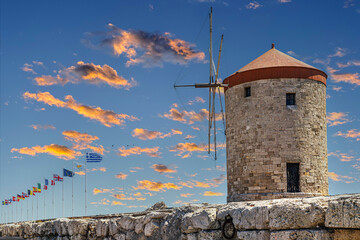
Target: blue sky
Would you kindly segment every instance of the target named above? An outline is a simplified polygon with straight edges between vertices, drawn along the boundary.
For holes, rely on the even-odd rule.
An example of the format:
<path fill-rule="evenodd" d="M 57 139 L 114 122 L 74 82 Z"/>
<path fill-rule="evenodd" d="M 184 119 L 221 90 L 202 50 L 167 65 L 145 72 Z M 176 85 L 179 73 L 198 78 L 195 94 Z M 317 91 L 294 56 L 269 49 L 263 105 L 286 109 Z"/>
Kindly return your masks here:
<path fill-rule="evenodd" d="M 209 7 L 213 6 L 214 55 L 216 60 L 222 33 L 224 40 L 219 75 L 222 80 L 268 50 L 274 42 L 277 49 L 328 73 L 327 96 L 329 173 L 329 194 L 360 192 L 360 126 L 359 90 L 360 80 L 360 33 L 357 26 L 360 21 L 360 2 L 356 0 L 322 1 L 275 0 L 261 1 L 207 1 L 201 0 L 178 1 L 85 1 L 14 1 L 1 1 L 1 100 L 1 112 L 0 199 L 10 198 L 61 172 L 63 167 L 72 170 L 72 161 L 83 165 L 85 153 L 94 151 L 103 154 L 103 162 L 88 164 L 87 184 L 88 214 L 140 211 L 159 201 L 164 201 L 170 206 L 201 202 L 226 203 L 226 171 L 225 138 L 221 121 L 217 121 L 218 131 L 219 157 L 217 161 L 204 150 L 207 140 L 207 90 L 187 88 L 174 90 L 173 85 L 208 81 L 209 42 L 208 23 Z M 74 185 L 75 215 L 84 215 L 84 177 L 81 169 L 75 169 Z M 52 217 L 52 186 L 46 193 L 46 215 L 44 216 L 44 192 L 35 197 L 34 204 L 39 200 L 39 218 Z M 65 194 L 65 216 L 71 216 L 71 178 L 64 180 Z M 61 183 L 55 185 L 55 217 L 61 217 Z M 31 199 L 18 203 L 25 210 Z"/>

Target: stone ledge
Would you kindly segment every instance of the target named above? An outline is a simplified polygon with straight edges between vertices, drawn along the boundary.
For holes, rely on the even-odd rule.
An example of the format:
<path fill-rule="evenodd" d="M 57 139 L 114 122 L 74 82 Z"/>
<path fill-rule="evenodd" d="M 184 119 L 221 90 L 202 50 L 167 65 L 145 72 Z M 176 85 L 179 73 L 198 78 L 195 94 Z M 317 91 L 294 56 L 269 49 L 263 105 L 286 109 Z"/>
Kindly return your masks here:
<path fill-rule="evenodd" d="M 360 194 L 351 194 L 323 197 L 278 199 L 260 201 L 236 202 L 225 204 L 195 204 L 164 210 L 151 210 L 139 213 L 88 217 L 84 218 L 63 218 L 52 220 L 6 224 L 0 225 L 0 237 L 6 236 L 11 237 L 22 237 L 28 239 L 108 239 L 120 239 L 124 240 L 131 239 L 161 239 L 168 240 L 179 239 L 183 240 L 202 239 L 222 239 L 222 226 L 226 216 L 230 215 L 235 228 L 235 239 L 278 239 L 359 239 L 360 233 Z"/>

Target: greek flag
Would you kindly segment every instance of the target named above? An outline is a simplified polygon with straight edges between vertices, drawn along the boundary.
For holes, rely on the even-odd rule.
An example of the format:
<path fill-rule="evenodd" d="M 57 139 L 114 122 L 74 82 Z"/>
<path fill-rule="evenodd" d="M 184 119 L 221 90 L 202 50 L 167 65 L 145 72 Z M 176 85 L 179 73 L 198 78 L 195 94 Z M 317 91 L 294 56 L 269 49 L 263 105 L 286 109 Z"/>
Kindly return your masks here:
<path fill-rule="evenodd" d="M 73 177 L 73 172 L 64 168 L 63 171 L 63 176 L 66 177 Z"/>
<path fill-rule="evenodd" d="M 98 155 L 100 154 L 94 153 L 86 153 L 86 162 L 101 162 L 102 160 L 102 156 Z"/>

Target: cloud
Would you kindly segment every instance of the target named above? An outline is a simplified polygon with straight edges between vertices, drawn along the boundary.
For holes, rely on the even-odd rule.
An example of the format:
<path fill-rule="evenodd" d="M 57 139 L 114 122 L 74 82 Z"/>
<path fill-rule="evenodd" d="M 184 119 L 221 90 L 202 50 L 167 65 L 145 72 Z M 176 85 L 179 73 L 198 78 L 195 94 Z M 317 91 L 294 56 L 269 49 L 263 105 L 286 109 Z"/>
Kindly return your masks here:
<path fill-rule="evenodd" d="M 93 194 L 96 195 L 100 193 L 108 193 L 112 191 L 112 189 L 100 189 L 94 188 L 93 190 Z"/>
<path fill-rule="evenodd" d="M 344 1 L 344 6 L 342 7 L 347 8 L 355 6 L 354 0 L 348 0 Z"/>
<path fill-rule="evenodd" d="M 169 113 L 165 113 L 161 115 L 160 116 L 160 117 L 164 117 L 172 120 L 192 125 L 195 121 L 199 122 L 205 120 L 203 119 L 208 119 L 209 112 L 205 109 L 201 109 L 197 114 L 195 111 L 185 111 L 187 110 L 180 111 L 177 109 L 178 105 L 174 103 L 172 107 L 169 111 Z M 218 121 L 222 120 L 222 116 L 220 112 L 214 115 L 217 122 Z"/>
<path fill-rule="evenodd" d="M 225 194 L 223 193 L 217 192 L 207 191 L 203 193 L 203 196 L 222 196 Z"/>
<path fill-rule="evenodd" d="M 143 148 L 135 146 L 136 147 L 134 147 L 127 149 L 125 147 L 121 147 L 117 150 L 119 151 L 118 154 L 119 155 L 123 157 L 125 157 L 131 155 L 139 155 L 144 153 L 151 157 L 159 157 L 159 147 L 147 148 Z"/>
<path fill-rule="evenodd" d="M 116 178 L 120 179 L 125 180 L 128 175 L 123 173 L 118 173 L 120 174 L 116 174 L 115 177 Z"/>
<path fill-rule="evenodd" d="M 156 182 L 147 180 L 143 180 L 141 181 L 137 181 L 138 185 L 138 186 L 132 188 L 136 190 L 139 189 L 145 189 L 151 191 L 159 192 L 160 191 L 167 191 L 164 189 L 172 189 L 179 190 L 183 187 L 172 183 L 168 183 Z"/>
<path fill-rule="evenodd" d="M 54 130 L 57 128 L 52 125 L 41 125 L 37 124 L 39 125 L 33 125 L 29 126 L 31 127 L 35 130 L 45 130 L 49 129 Z"/>
<path fill-rule="evenodd" d="M 115 194 L 111 196 L 113 197 L 120 200 L 135 200 L 135 198 L 131 197 L 126 197 L 125 194 L 121 193 L 122 194 Z"/>
<path fill-rule="evenodd" d="M 339 91 L 343 88 L 341 87 L 334 86 L 333 85 L 332 90 L 337 91 Z"/>
<path fill-rule="evenodd" d="M 185 198 L 193 196 L 195 194 L 187 193 L 183 193 L 185 194 L 180 194 L 181 197 L 187 197 Z"/>
<path fill-rule="evenodd" d="M 340 136 L 346 138 L 356 138 L 357 141 L 360 141 L 360 131 L 359 131 L 356 129 L 350 129 L 352 130 L 348 130 L 346 133 L 342 133 L 344 132 L 339 131 L 334 135 L 336 136 Z"/>
<path fill-rule="evenodd" d="M 335 152 L 332 152 L 328 153 L 328 156 L 334 156 L 339 158 L 341 160 L 339 161 L 345 162 L 349 162 L 353 160 L 355 158 L 352 156 L 347 155 L 349 154 L 343 153 Z"/>
<path fill-rule="evenodd" d="M 33 69 L 32 67 L 34 66 L 31 64 L 25 63 L 21 69 L 26 72 L 30 72 L 34 74 L 37 74 Z"/>
<path fill-rule="evenodd" d="M 199 103 L 197 102 L 204 103 L 205 103 L 205 100 L 204 99 L 200 97 L 196 97 L 195 100 L 191 100 L 187 102 L 189 103 L 186 104 L 191 105 L 195 104 L 193 103 Z"/>
<path fill-rule="evenodd" d="M 176 170 L 168 168 L 166 165 L 160 164 L 154 164 L 150 167 L 154 169 L 154 171 L 161 173 L 173 173 L 177 172 Z"/>
<path fill-rule="evenodd" d="M 328 172 L 328 176 L 331 180 L 339 182 L 340 181 L 344 182 L 350 184 L 348 183 L 352 183 L 354 182 L 353 177 L 340 175 L 335 173 L 336 172 Z"/>
<path fill-rule="evenodd" d="M 357 85 L 360 85 L 360 77 L 359 73 L 345 73 L 341 74 L 337 73 L 336 72 L 340 71 L 335 69 L 334 69 L 330 67 L 327 67 L 327 69 L 329 73 L 332 80 L 336 82 L 344 82 Z"/>
<path fill-rule="evenodd" d="M 360 66 L 360 60 L 351 60 L 353 61 L 348 61 L 348 62 L 344 64 L 340 63 L 336 63 L 339 68 L 344 68 L 352 66 Z"/>
<path fill-rule="evenodd" d="M 335 49 L 335 53 L 328 56 L 328 57 L 332 58 L 330 57 L 344 57 L 346 55 L 347 51 L 347 49 L 338 47 Z"/>
<path fill-rule="evenodd" d="M 111 201 L 105 198 L 103 199 L 99 202 L 91 202 L 91 204 L 104 205 L 109 205 L 110 202 Z"/>
<path fill-rule="evenodd" d="M 200 131 L 200 128 L 199 127 L 191 126 L 191 128 L 195 130 Z"/>
<path fill-rule="evenodd" d="M 288 3 L 292 1 L 293 0 L 278 0 L 278 2 L 283 3 Z"/>
<path fill-rule="evenodd" d="M 194 138 L 196 138 L 196 136 L 193 136 L 189 134 L 186 136 L 185 137 L 186 140 Z"/>
<path fill-rule="evenodd" d="M 76 84 L 82 81 L 92 84 L 98 85 L 101 84 L 106 84 L 113 87 L 118 88 L 123 88 L 127 90 L 137 85 L 136 81 L 132 80 L 128 80 L 118 75 L 117 71 L 108 65 L 99 66 L 92 63 L 84 63 L 83 61 L 79 61 L 75 66 L 71 66 L 62 70 L 59 70 L 56 76 L 47 75 L 43 75 L 39 77 L 34 78 L 35 83 L 40 86 L 63 85 L 70 83 Z"/>
<path fill-rule="evenodd" d="M 191 153 L 194 152 L 203 152 L 207 151 L 207 147 L 206 146 L 202 144 L 198 145 L 195 143 L 190 143 L 186 142 L 188 143 L 179 143 L 175 146 L 170 148 L 169 151 L 172 152 L 178 152 L 177 155 L 178 156 L 182 156 L 180 157 L 185 158 L 190 157 Z"/>
<path fill-rule="evenodd" d="M 91 134 L 77 132 L 77 131 L 70 130 L 68 131 L 63 131 L 62 133 L 64 136 L 66 140 L 73 142 L 73 149 L 82 150 L 86 149 L 90 149 L 100 154 L 104 154 L 104 150 L 105 151 L 102 145 L 98 146 L 100 147 L 91 146 L 90 144 L 94 141 L 100 139 L 96 136 L 90 135 Z"/>
<path fill-rule="evenodd" d="M 154 6 L 151 4 L 149 4 L 148 7 L 149 7 L 149 11 L 152 12 L 154 10 Z"/>
<path fill-rule="evenodd" d="M 24 92 L 23 96 L 25 100 L 33 99 L 39 102 L 42 102 L 48 105 L 58 107 L 71 109 L 75 111 L 80 115 L 98 121 L 102 124 L 107 127 L 111 127 L 114 125 L 124 125 L 126 119 L 131 121 L 138 120 L 136 117 L 125 114 L 118 114 L 110 110 L 104 110 L 99 107 L 93 107 L 84 105 L 77 103 L 71 95 L 65 96 L 66 102 L 57 99 L 52 95 L 48 92 L 42 92 L 34 93 Z"/>
<path fill-rule="evenodd" d="M 138 138 L 142 140 L 149 140 L 159 138 L 163 139 L 164 138 L 169 137 L 176 134 L 181 135 L 182 133 L 181 131 L 176 129 L 172 129 L 172 131 L 166 134 L 161 133 L 163 132 L 156 131 L 152 131 L 140 128 L 133 129 L 132 136 Z"/>
<path fill-rule="evenodd" d="M 35 146 L 31 148 L 26 147 L 18 149 L 17 148 L 13 148 L 12 147 L 11 152 L 17 152 L 21 154 L 29 155 L 34 156 L 37 154 L 42 153 L 46 153 L 54 156 L 58 158 L 66 160 L 70 160 L 80 156 L 82 155 L 81 152 L 78 152 L 71 149 L 65 146 L 60 145 L 56 144 L 52 144 L 50 145 L 46 145 L 42 147 L 40 146 Z"/>
<path fill-rule="evenodd" d="M 201 188 L 206 188 L 217 187 L 218 185 L 218 184 L 211 182 L 203 182 L 195 180 L 191 180 L 193 181 L 179 182 L 178 184 L 185 187 L 192 188 L 196 187 Z"/>
<path fill-rule="evenodd" d="M 119 201 L 113 201 L 112 200 L 111 205 L 127 205 Z"/>
<path fill-rule="evenodd" d="M 327 122 L 329 125 L 330 126 L 334 126 L 344 124 L 349 122 L 351 121 L 347 118 L 348 116 L 348 114 L 347 113 L 339 112 L 330 112 L 332 113 L 328 113 L 326 117 L 327 117 Z"/>
<path fill-rule="evenodd" d="M 260 4 L 256 1 L 252 1 L 254 2 L 251 2 L 248 4 L 246 6 L 247 9 L 254 9 L 254 10 L 258 8 L 264 6 Z"/>
<path fill-rule="evenodd" d="M 75 172 L 75 174 L 80 175 L 85 175 L 85 171 L 77 171 L 79 172 Z"/>
<path fill-rule="evenodd" d="M 225 174 L 221 174 L 218 178 L 213 178 L 212 181 L 217 184 L 219 184 L 223 183 L 226 179 L 226 175 Z"/>
<path fill-rule="evenodd" d="M 138 64 L 142 64 L 146 67 L 161 66 L 163 62 L 167 62 L 184 65 L 190 61 L 195 60 L 199 62 L 204 62 L 205 53 L 194 49 L 195 45 L 180 39 L 172 38 L 172 34 L 167 33 L 165 34 L 144 32 L 140 30 L 130 30 L 128 31 L 118 28 L 109 22 L 108 26 L 111 30 L 105 34 L 108 36 L 101 40 L 101 47 L 107 46 L 110 47 L 114 55 L 119 56 L 121 55 L 127 58 L 126 66 L 129 66 Z"/>
<path fill-rule="evenodd" d="M 98 171 L 105 172 L 108 170 L 104 167 L 101 167 L 97 168 L 93 168 L 88 171 L 94 172 L 92 171 Z"/>

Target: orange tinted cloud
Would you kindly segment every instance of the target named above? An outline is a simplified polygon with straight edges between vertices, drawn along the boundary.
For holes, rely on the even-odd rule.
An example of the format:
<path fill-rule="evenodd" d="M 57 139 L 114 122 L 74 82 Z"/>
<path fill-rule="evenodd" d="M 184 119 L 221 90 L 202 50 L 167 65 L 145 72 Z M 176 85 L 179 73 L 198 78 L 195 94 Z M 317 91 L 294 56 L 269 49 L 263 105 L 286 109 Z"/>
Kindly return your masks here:
<path fill-rule="evenodd" d="M 83 171 L 77 171 L 79 172 L 75 172 L 75 174 L 80 175 L 85 175 L 85 172 Z"/>
<path fill-rule="evenodd" d="M 135 146 L 137 147 L 134 147 L 127 149 L 124 147 L 120 147 L 118 150 L 118 155 L 125 157 L 131 155 L 139 155 L 143 153 L 144 153 L 151 157 L 159 157 L 159 147 L 149 148 L 142 148 Z"/>
<path fill-rule="evenodd" d="M 187 102 L 189 103 L 186 104 L 191 105 L 195 104 L 193 103 L 199 103 L 197 102 L 204 103 L 205 103 L 205 100 L 204 99 L 200 97 L 196 97 L 195 100 L 191 100 Z"/>
<path fill-rule="evenodd" d="M 127 205 L 119 201 L 112 201 L 111 205 Z"/>
<path fill-rule="evenodd" d="M 357 85 L 360 85 L 360 77 L 359 73 L 337 73 L 339 70 L 334 69 L 330 67 L 327 68 L 327 69 L 329 73 L 332 80 L 336 82 L 344 82 Z"/>
<path fill-rule="evenodd" d="M 153 168 L 156 172 L 163 173 L 174 173 L 178 171 L 171 169 L 170 169 L 165 165 L 161 164 L 154 164 L 150 167 Z"/>
<path fill-rule="evenodd" d="M 180 194 L 181 197 L 190 197 L 195 194 L 187 193 L 183 193 L 185 194 Z"/>
<path fill-rule="evenodd" d="M 156 182 L 147 180 L 143 180 L 141 181 L 137 181 L 138 185 L 138 186 L 132 188 L 136 190 L 139 189 L 145 189 L 151 191 L 159 192 L 160 191 L 167 191 L 164 189 L 172 189 L 179 190 L 183 187 L 177 185 L 173 183 L 168 183 Z"/>
<path fill-rule="evenodd" d="M 354 182 L 354 178 L 349 176 L 345 176 L 337 174 L 334 172 L 328 172 L 328 176 L 331 180 L 339 182 L 340 181 L 344 182 L 350 184 L 348 183 L 352 183 Z"/>
<path fill-rule="evenodd" d="M 100 193 L 107 193 L 112 191 L 112 189 L 100 189 L 94 188 L 93 190 L 93 194 L 96 195 Z"/>
<path fill-rule="evenodd" d="M 75 111 L 80 115 L 98 121 L 104 125 L 104 126 L 111 127 L 114 125 L 124 125 L 126 119 L 131 121 L 138 120 L 136 117 L 125 114 L 118 114 L 110 110 L 104 110 L 99 107 L 93 107 L 84 105 L 77 103 L 71 95 L 67 95 L 65 98 L 66 102 L 57 99 L 48 92 L 44 92 L 34 93 L 25 92 L 23 95 L 24 99 L 33 99 L 39 102 L 42 102 L 48 105 L 53 106 L 53 105 L 58 107 L 71 109 Z"/>
<path fill-rule="evenodd" d="M 120 200 L 135 200 L 135 198 L 131 197 L 126 197 L 125 194 L 115 194 L 111 196 L 113 197 Z"/>
<path fill-rule="evenodd" d="M 172 129 L 172 130 L 170 133 L 164 134 L 161 132 L 156 131 L 152 131 L 140 128 L 133 129 L 132 136 L 138 138 L 142 140 L 147 140 L 159 138 L 164 139 L 162 138 L 170 137 L 170 136 L 178 134 L 181 135 L 182 133 L 181 131 L 176 129 Z"/>
<path fill-rule="evenodd" d="M 197 114 L 195 111 L 185 111 L 187 110 L 180 111 L 178 110 L 178 106 L 177 104 L 173 104 L 171 110 L 170 108 L 169 113 L 165 113 L 159 116 L 163 117 L 176 121 L 188 124 L 194 124 L 194 122 L 199 122 L 205 120 L 203 119 L 208 119 L 209 112 L 205 109 L 201 109 Z M 216 121 L 218 121 L 222 120 L 222 116 L 221 113 L 216 113 L 215 116 Z M 198 130 L 199 129 L 193 128 L 194 129 Z"/>
<path fill-rule="evenodd" d="M 115 177 L 116 178 L 120 179 L 125 180 L 128 175 L 123 173 L 118 173 L 120 174 L 116 174 Z"/>
<path fill-rule="evenodd" d="M 35 146 L 31 148 L 26 147 L 18 149 L 17 148 L 13 148 L 12 147 L 11 152 L 19 152 L 20 154 L 24 154 L 34 156 L 37 154 L 42 153 L 46 153 L 52 155 L 61 159 L 68 160 L 73 159 L 77 157 L 82 155 L 81 152 L 78 152 L 71 149 L 65 146 L 60 145 L 56 144 L 52 144 L 50 145 L 46 145 L 42 147 L 40 146 Z"/>
<path fill-rule="evenodd" d="M 95 171 L 98 171 L 105 172 L 108 170 L 104 167 L 101 167 L 97 168 L 93 168 L 88 171 L 93 171 L 91 172 Z"/>
<path fill-rule="evenodd" d="M 178 154 L 176 155 L 183 157 L 181 158 L 186 158 L 190 156 L 192 152 L 202 152 L 207 151 L 206 148 L 206 146 L 201 144 L 199 145 L 198 145 L 194 143 L 178 143 L 177 145 L 169 149 L 169 151 L 174 152 L 178 152 Z"/>
<path fill-rule="evenodd" d="M 337 65 L 339 68 L 343 68 L 353 66 L 360 66 L 360 60 L 351 60 L 353 61 L 348 61 L 348 62 L 344 64 L 340 63 L 337 63 Z"/>
<path fill-rule="evenodd" d="M 180 64 L 185 64 L 191 60 L 203 61 L 205 57 L 204 53 L 193 49 L 194 45 L 183 40 L 179 39 L 173 39 L 170 34 L 149 33 L 147 32 L 132 30 L 128 31 L 115 27 L 111 22 L 108 26 L 111 30 L 110 34 L 107 35 L 111 37 L 102 40 L 101 46 L 110 46 L 113 50 L 114 55 L 124 55 L 128 60 L 126 63 L 127 66 L 138 64 L 143 64 L 147 67 L 156 66 L 162 66 L 162 62 L 170 62 Z"/>
<path fill-rule="evenodd" d="M 57 128 L 52 125 L 41 125 L 37 124 L 39 125 L 31 125 L 31 127 L 35 130 L 45 130 L 49 129 L 54 130 Z"/>
<path fill-rule="evenodd" d="M 204 192 L 203 196 L 222 196 L 225 194 L 223 193 L 217 192 L 207 191 L 205 192 Z"/>
<path fill-rule="evenodd" d="M 353 160 L 354 158 L 353 156 L 349 156 L 349 155 L 345 153 L 331 152 L 327 155 L 330 156 L 335 156 L 339 158 L 341 160 L 339 161 L 345 162 L 349 162 Z"/>
<path fill-rule="evenodd" d="M 224 182 L 226 178 L 226 175 L 225 174 L 221 174 L 218 178 L 213 178 L 212 181 L 217 184 L 220 184 Z"/>
<path fill-rule="evenodd" d="M 31 64 L 25 63 L 21 69 L 26 72 L 30 72 L 34 74 L 38 74 L 33 70 L 33 65 Z"/>
<path fill-rule="evenodd" d="M 107 84 L 113 87 L 118 88 L 122 88 L 129 89 L 137 84 L 133 79 L 128 80 L 118 75 L 117 71 L 106 64 L 102 66 L 91 63 L 84 63 L 83 61 L 79 61 L 75 66 L 72 66 L 62 70 L 59 70 L 56 76 L 47 75 L 43 75 L 34 79 L 35 83 L 40 86 L 46 86 L 57 85 L 59 84 L 64 85 L 68 83 L 79 83 L 80 81 L 84 81 L 88 83 L 97 85 L 102 84 Z"/>
<path fill-rule="evenodd" d="M 73 148 L 78 150 L 91 149 L 91 150 L 100 154 L 104 154 L 104 150 L 103 146 L 99 145 L 101 146 L 97 147 L 89 145 L 90 144 L 94 141 L 100 139 L 96 136 L 94 136 L 86 133 L 82 133 L 75 131 L 64 131 L 62 134 L 64 135 L 65 139 L 74 143 Z"/>
<path fill-rule="evenodd" d="M 334 126 L 344 124 L 349 122 L 351 121 L 347 118 L 348 116 L 348 114 L 347 113 L 339 112 L 332 112 L 327 114 L 327 121 L 329 125 L 330 126 Z"/>
<path fill-rule="evenodd" d="M 345 48 L 338 47 L 335 49 L 335 53 L 331 55 L 327 56 L 330 57 L 342 57 L 346 55 L 347 51 Z"/>
<path fill-rule="evenodd" d="M 344 133 L 340 131 L 339 131 L 334 135 L 337 136 L 341 136 L 347 138 L 356 138 L 357 141 L 360 141 L 360 131 L 359 131 L 355 129 L 350 129 L 352 130 L 348 130 L 348 132 Z"/>

